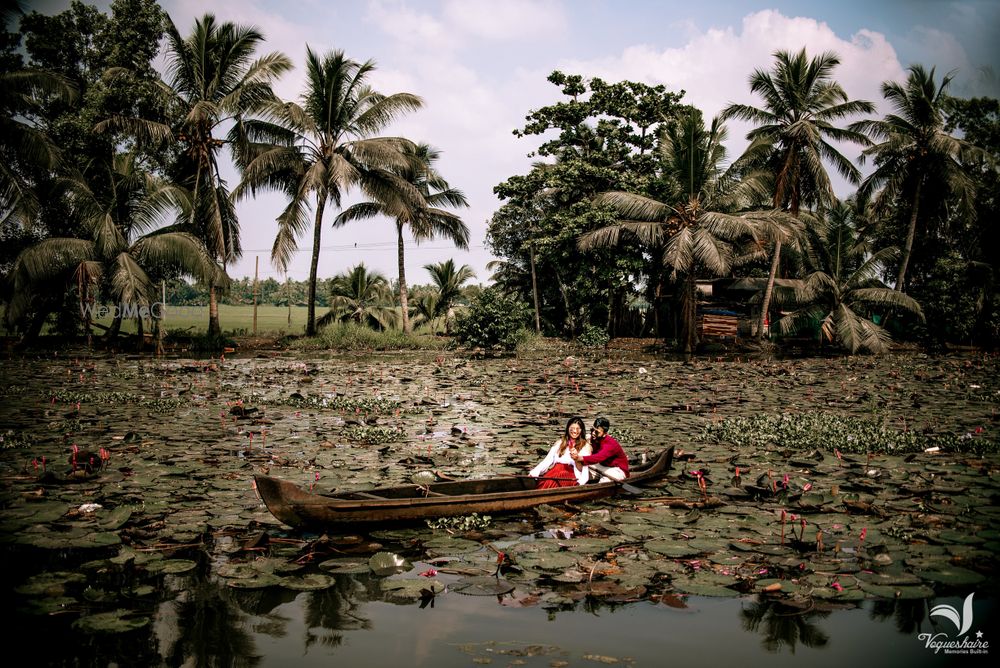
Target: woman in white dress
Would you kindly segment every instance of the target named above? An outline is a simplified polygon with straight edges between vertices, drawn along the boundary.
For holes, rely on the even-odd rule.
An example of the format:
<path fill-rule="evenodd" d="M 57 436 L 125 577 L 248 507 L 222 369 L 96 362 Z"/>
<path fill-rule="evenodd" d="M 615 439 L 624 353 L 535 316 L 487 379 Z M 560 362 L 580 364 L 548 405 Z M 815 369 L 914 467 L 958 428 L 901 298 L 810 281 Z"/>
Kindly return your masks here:
<path fill-rule="evenodd" d="M 570 419 L 567 424 L 563 436 L 556 441 L 544 459 L 529 472 L 530 476 L 538 478 L 538 488 L 542 489 L 585 484 L 589 481 L 589 467 L 574 460 L 574 457 L 590 455 L 591 447 L 586 435 L 584 420 L 578 416 Z"/>

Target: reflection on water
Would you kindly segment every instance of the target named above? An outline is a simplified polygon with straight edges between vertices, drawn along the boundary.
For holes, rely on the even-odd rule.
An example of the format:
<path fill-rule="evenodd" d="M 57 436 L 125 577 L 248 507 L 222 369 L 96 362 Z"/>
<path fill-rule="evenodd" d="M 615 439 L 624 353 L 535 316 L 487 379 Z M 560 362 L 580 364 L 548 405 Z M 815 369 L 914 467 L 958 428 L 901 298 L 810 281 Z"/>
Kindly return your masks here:
<path fill-rule="evenodd" d="M 591 596 L 558 608 L 541 608 L 530 590 L 499 596 L 467 596 L 445 591 L 429 605 L 389 598 L 375 575 L 336 574 L 333 587 L 318 591 L 298 592 L 276 587 L 250 590 L 234 588 L 200 570 L 191 574 L 162 576 L 146 609 L 153 623 L 129 633 L 82 634 L 71 627 L 75 614 L 36 615 L 18 614 L 13 631 L 39 665 L 105 666 L 109 665 L 246 667 L 280 665 L 410 666 L 529 665 L 595 665 L 617 661 L 620 665 L 661 666 L 668 656 L 671 663 L 784 664 L 805 660 L 823 665 L 878 661 L 880 665 L 944 665 L 949 658 L 924 648 L 918 633 L 956 633 L 947 621 L 929 616 L 931 607 L 944 603 L 959 607 L 965 592 L 931 601 L 883 600 L 830 606 L 820 601 L 798 605 L 767 598 L 719 599 L 664 595 L 655 603 L 614 602 Z M 996 626 L 996 599 L 983 591 L 975 600 L 973 633 L 981 628 L 989 638 Z M 52 638 L 71 638 L 73 642 L 51 642 Z"/>
<path fill-rule="evenodd" d="M 794 654 L 797 644 L 812 648 L 821 648 L 827 645 L 830 639 L 816 622 L 829 616 L 831 611 L 820 611 L 791 606 L 775 600 L 762 599 L 743 608 L 740 613 L 743 628 L 762 636 L 762 646 L 769 652 L 776 652 L 786 649 Z"/>

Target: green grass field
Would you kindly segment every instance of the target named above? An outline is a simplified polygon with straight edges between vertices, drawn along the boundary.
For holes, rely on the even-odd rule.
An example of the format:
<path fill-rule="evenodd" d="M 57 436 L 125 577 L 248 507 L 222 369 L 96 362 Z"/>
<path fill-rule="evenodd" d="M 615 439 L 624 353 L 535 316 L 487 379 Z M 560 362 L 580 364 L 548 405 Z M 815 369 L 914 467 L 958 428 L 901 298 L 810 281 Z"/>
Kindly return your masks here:
<path fill-rule="evenodd" d="M 289 309 L 283 306 L 261 305 L 257 307 L 257 334 L 300 334 L 304 332 L 307 315 L 307 308 L 303 306 L 292 306 L 291 311 L 291 324 L 289 325 Z M 208 320 L 208 306 L 166 306 L 162 323 L 168 332 L 175 330 L 186 330 L 193 334 L 207 332 Z M 221 304 L 219 308 L 220 324 L 224 332 L 244 335 L 253 334 L 253 305 L 229 305 Z M 135 332 L 135 320 L 129 320 L 122 323 L 122 331 Z M 107 326 L 111 323 L 111 316 L 95 320 L 100 324 Z M 317 311 L 317 318 L 326 312 L 325 307 L 319 307 Z"/>

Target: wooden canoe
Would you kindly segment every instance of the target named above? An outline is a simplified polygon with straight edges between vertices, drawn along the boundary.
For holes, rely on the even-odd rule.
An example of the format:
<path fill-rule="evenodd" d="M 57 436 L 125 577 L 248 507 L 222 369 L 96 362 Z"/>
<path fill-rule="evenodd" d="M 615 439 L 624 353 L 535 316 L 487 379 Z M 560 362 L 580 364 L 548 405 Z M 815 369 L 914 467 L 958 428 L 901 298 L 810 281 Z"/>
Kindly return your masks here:
<path fill-rule="evenodd" d="M 260 475 L 255 476 L 256 488 L 268 509 L 281 522 L 297 528 L 323 528 L 336 525 L 410 521 L 476 513 L 489 514 L 523 510 L 537 505 L 585 501 L 615 495 L 626 485 L 639 485 L 667 475 L 672 463 L 674 448 L 670 447 L 660 453 L 648 464 L 635 468 L 625 482 L 594 483 L 549 489 L 536 489 L 537 479 L 527 476 L 515 476 L 379 488 L 326 494 L 313 493 L 295 484 L 272 477 Z"/>

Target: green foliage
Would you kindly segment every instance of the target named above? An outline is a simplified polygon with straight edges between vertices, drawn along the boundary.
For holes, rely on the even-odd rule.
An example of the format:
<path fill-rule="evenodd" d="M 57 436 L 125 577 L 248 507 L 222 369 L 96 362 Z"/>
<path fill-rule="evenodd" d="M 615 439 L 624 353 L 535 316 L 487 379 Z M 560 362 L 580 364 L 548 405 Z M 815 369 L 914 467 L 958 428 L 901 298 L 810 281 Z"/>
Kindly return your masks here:
<path fill-rule="evenodd" d="M 446 517 L 439 518 L 431 520 L 425 520 L 428 527 L 432 529 L 453 532 L 479 531 L 487 529 L 491 524 L 492 520 L 491 516 L 487 515 L 481 516 L 475 512 L 470 515 Z"/>
<path fill-rule="evenodd" d="M 377 396 L 351 397 L 340 395 L 332 397 L 318 396 L 302 396 L 295 394 L 289 396 L 279 397 L 243 396 L 240 400 L 249 405 L 287 406 L 297 408 L 327 409 L 350 413 L 357 413 L 391 415 L 402 410 L 403 406 L 399 401 Z"/>
<path fill-rule="evenodd" d="M 970 343 L 984 302 L 982 269 L 978 270 L 960 256 L 957 251 L 952 250 L 937 259 L 927 277 L 921 284 L 912 286 L 912 296 L 922 304 L 926 318 L 926 332 L 933 342 L 966 344 Z"/>
<path fill-rule="evenodd" d="M 610 339 L 607 331 L 603 328 L 592 325 L 586 325 L 583 331 L 576 339 L 577 343 L 588 348 L 600 348 L 606 346 Z"/>
<path fill-rule="evenodd" d="M 406 350 L 443 349 L 448 341 L 436 337 L 408 335 L 399 330 L 376 331 L 353 322 L 335 324 L 323 328 L 318 336 L 295 340 L 290 343 L 291 348 L 304 351 L 333 349 L 340 350 Z"/>
<path fill-rule="evenodd" d="M 663 124 L 671 118 L 682 95 L 636 82 L 611 83 L 556 71 L 547 80 L 560 88 L 566 100 L 531 112 L 523 129 L 514 132 L 517 136 L 557 134 L 539 147 L 538 155 L 555 157 L 555 162 L 536 163 L 528 174 L 513 176 L 493 189 L 505 203 L 490 222 L 486 243 L 501 260 L 494 278 L 504 290 L 532 303 L 531 258 L 534 254 L 542 324 L 548 331 L 576 335 L 587 321 L 608 322 L 613 332 L 624 322 L 628 303 L 635 290 L 635 278 L 659 271 L 656 261 L 644 255 L 639 243 L 624 243 L 614 249 L 594 249 L 584 254 L 576 247 L 579 235 L 615 222 L 609 207 L 593 205 L 591 197 L 607 190 L 656 191 L 659 178 L 653 147 Z"/>
<path fill-rule="evenodd" d="M 403 429 L 391 426 L 369 425 L 362 425 L 345 429 L 344 435 L 351 440 L 362 443 L 375 445 L 390 442 L 400 441 L 407 434 Z"/>
<path fill-rule="evenodd" d="M 919 452 L 935 446 L 954 451 L 979 453 L 1000 451 L 1000 443 L 996 438 L 978 437 L 970 433 L 961 435 L 934 435 L 911 431 L 900 431 L 886 427 L 880 420 L 840 416 L 824 412 L 738 417 L 707 425 L 701 439 L 729 443 L 740 449 L 775 447 L 790 450 L 808 450 L 819 448 L 853 454 L 901 454 Z"/>
<path fill-rule="evenodd" d="M 486 350 L 511 351 L 516 348 L 529 315 L 528 307 L 521 301 L 503 294 L 496 287 L 485 289 L 472 304 L 469 309 L 458 317 L 456 338 L 462 344 L 468 347 Z"/>

